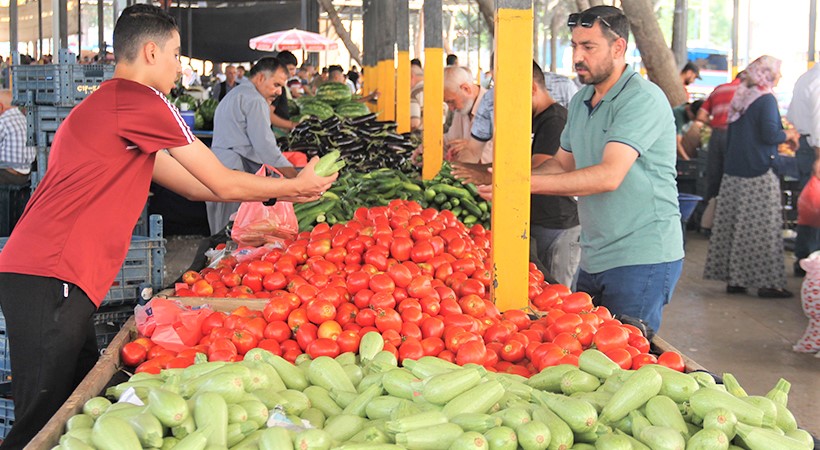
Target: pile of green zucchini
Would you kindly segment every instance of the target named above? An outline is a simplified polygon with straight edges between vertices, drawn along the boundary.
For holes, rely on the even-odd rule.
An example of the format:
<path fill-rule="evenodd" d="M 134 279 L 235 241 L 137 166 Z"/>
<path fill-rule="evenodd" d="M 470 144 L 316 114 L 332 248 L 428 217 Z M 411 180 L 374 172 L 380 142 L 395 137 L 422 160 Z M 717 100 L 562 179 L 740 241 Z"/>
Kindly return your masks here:
<path fill-rule="evenodd" d="M 343 171 L 331 189 L 326 192 L 320 200 L 302 204 L 295 204 L 294 209 L 298 218 L 300 231 L 310 230 L 318 223 L 326 222 L 331 225 L 351 220 L 356 209 L 362 207 L 385 206 L 392 200 L 397 199 L 416 201 L 424 207 L 430 207 L 440 210 L 450 210 L 467 226 L 481 224 L 488 229 L 490 225 L 490 204 L 479 197 L 475 185 L 462 183 L 450 174 L 450 167 L 446 162 L 440 173 L 430 181 L 422 181 L 416 177 L 409 176 L 399 170 L 383 168 L 364 173 Z"/>

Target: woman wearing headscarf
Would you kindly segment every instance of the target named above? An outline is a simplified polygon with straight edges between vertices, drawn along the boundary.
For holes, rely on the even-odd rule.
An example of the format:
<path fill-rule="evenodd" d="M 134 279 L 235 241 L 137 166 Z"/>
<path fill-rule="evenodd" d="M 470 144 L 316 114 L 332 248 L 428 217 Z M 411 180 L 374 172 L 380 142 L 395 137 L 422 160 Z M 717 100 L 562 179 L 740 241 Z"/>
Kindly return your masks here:
<path fill-rule="evenodd" d="M 703 278 L 726 281 L 728 294 L 745 293 L 748 288 L 757 288 L 757 296 L 768 298 L 785 298 L 793 296 L 786 288 L 782 231 L 781 194 L 779 181 L 772 168 L 778 145 L 784 142 L 796 143 L 799 138 L 797 131 L 783 129 L 776 99 L 772 91 L 779 81 L 781 61 L 771 56 L 762 56 L 748 66 L 731 103 L 728 118 L 728 146 L 724 163 L 724 172 Z"/>

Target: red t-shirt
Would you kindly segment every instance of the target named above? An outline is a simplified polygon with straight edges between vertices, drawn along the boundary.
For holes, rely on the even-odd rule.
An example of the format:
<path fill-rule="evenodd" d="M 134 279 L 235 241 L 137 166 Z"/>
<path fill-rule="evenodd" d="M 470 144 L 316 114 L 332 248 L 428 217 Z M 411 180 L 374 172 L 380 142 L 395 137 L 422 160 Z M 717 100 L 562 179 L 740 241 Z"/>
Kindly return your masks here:
<path fill-rule="evenodd" d="M 157 150 L 183 146 L 193 143 L 195 138 L 175 107 L 159 91 L 136 82 L 123 79 L 112 79 L 101 84 L 100 88 L 72 110 L 59 128 L 52 145 L 46 174 L 29 201 L 23 214 L 0 255 L 0 271 L 56 278 L 78 285 L 98 307 L 106 295 L 122 265 L 130 245 L 132 231 L 147 200 Z"/>
<path fill-rule="evenodd" d="M 702 105 L 701 108 L 711 115 L 712 119 L 709 124 L 713 128 L 726 130 L 728 126 L 727 121 L 731 102 L 740 82 L 740 78 L 737 78 L 729 83 L 722 84 L 716 87 Z"/>

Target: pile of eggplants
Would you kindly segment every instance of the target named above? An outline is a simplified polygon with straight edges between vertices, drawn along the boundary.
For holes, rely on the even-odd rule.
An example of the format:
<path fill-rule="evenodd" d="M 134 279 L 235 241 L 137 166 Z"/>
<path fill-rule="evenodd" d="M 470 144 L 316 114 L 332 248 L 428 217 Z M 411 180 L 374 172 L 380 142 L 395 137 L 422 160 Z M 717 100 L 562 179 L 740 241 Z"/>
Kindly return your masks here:
<path fill-rule="evenodd" d="M 411 161 L 412 153 L 420 143 L 420 136 L 410 133 L 400 134 L 396 132 L 396 123 L 392 121 L 376 121 L 376 113 L 354 118 L 345 118 L 334 116 L 324 121 L 314 117 L 306 119 L 297 125 L 288 136 L 280 138 L 279 144 L 282 151 L 299 151 L 307 154 L 308 158 L 315 156 L 322 156 L 333 151 L 339 151 L 348 170 L 364 173 L 381 168 L 387 168 L 399 170 L 407 174 L 417 174 L 419 170 Z"/>

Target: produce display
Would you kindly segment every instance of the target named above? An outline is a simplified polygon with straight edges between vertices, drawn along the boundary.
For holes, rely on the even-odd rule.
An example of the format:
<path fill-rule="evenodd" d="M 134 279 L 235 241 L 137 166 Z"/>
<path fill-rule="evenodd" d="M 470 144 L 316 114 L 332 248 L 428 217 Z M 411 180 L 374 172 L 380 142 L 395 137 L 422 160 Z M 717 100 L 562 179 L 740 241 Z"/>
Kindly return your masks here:
<path fill-rule="evenodd" d="M 332 151 L 339 151 L 350 169 L 359 172 L 367 172 L 381 168 L 397 169 L 407 174 L 418 174 L 418 168 L 411 162 L 411 155 L 420 143 L 418 136 L 410 133 L 397 134 L 395 122 L 381 122 L 376 120 L 376 114 L 369 114 L 354 118 L 336 116 L 330 106 L 316 101 L 311 101 L 300 105 L 300 112 L 312 116 L 301 121 L 288 136 L 278 139 L 281 151 L 298 151 L 306 153 L 308 157 L 321 156 Z M 350 106 L 342 104 L 341 115 L 350 114 Z"/>
<path fill-rule="evenodd" d="M 431 207 L 440 210 L 449 210 L 461 221 L 468 226 L 480 224 L 486 228 L 490 227 L 490 204 L 480 197 L 474 184 L 463 184 L 450 174 L 450 165 L 445 162 L 441 171 L 433 180 L 425 181 L 406 175 L 401 171 L 389 169 L 379 169 L 366 173 L 346 172 L 338 178 L 331 189 L 318 201 L 294 205 L 301 230 L 309 230 L 318 223 L 326 222 L 331 225 L 351 220 L 357 208 L 372 206 L 387 206 L 392 199 L 413 200 L 425 207 Z"/>

